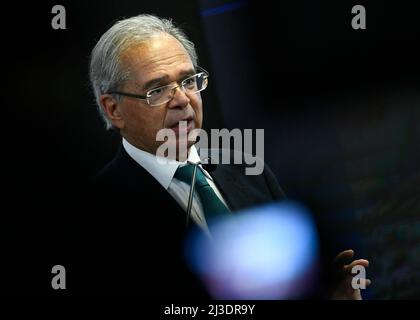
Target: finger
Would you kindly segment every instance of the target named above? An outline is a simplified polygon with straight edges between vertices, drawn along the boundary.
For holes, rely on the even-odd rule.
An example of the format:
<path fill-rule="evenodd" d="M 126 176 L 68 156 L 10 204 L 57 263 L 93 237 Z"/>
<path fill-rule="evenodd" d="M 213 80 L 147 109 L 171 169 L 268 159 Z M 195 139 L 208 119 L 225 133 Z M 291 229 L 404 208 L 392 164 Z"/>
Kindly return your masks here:
<path fill-rule="evenodd" d="M 372 282 L 370 281 L 372 280 L 368 279 L 359 278 L 358 280 L 357 278 L 358 287 L 357 289 L 352 287 L 354 286 L 352 285 L 350 286 L 354 289 L 353 290 L 365 289 L 370 286 Z"/>
<path fill-rule="evenodd" d="M 365 259 L 359 259 L 357 260 L 356 260 L 347 265 L 344 266 L 344 270 L 352 272 L 351 271 L 353 267 L 359 265 L 365 267 L 363 268 L 367 268 L 369 265 L 369 261 Z"/>
<path fill-rule="evenodd" d="M 352 257 L 354 256 L 354 252 L 352 249 L 348 249 L 339 253 L 334 260 L 334 264 L 339 266 L 344 265 L 348 262 L 349 262 Z"/>

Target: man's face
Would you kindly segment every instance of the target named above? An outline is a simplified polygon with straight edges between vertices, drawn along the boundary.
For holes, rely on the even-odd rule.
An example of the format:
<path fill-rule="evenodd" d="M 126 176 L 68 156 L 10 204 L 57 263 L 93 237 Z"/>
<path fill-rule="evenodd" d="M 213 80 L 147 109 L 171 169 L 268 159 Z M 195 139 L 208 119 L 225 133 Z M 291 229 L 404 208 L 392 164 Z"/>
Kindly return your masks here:
<path fill-rule="evenodd" d="M 117 118 L 111 120 L 115 126 L 119 128 L 121 135 L 127 139 L 130 143 L 141 149 L 154 154 L 163 141 L 156 141 L 156 135 L 160 129 L 169 128 L 173 130 L 177 137 L 177 144 L 179 133 L 178 121 L 188 121 L 187 133 L 196 128 L 201 128 L 202 122 L 202 101 L 199 93 L 187 95 L 182 89 L 178 87 L 172 100 L 161 105 L 151 107 L 146 101 L 124 96 L 115 106 L 114 114 Z M 145 43 L 127 49 L 121 57 L 122 63 L 130 69 L 131 77 L 119 90 L 124 92 L 145 95 L 149 90 L 170 84 L 178 84 L 187 77 L 195 73 L 192 62 L 185 48 L 172 36 L 164 34 L 152 38 Z M 195 142 L 188 142 L 188 148 Z"/>

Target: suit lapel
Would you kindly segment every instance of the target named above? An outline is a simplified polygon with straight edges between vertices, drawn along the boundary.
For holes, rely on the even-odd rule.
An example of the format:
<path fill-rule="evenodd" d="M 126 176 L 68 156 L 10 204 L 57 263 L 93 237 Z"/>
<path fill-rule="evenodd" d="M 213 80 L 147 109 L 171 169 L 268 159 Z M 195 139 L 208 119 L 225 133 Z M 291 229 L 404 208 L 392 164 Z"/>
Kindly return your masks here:
<path fill-rule="evenodd" d="M 254 197 L 252 193 L 250 193 L 250 188 L 245 185 L 243 181 L 243 178 L 228 165 L 218 165 L 216 170 L 210 173 L 213 178 L 216 185 L 221 192 L 224 198 L 227 202 L 229 207 L 232 211 L 241 209 L 245 207 L 250 206 L 254 203 Z"/>
<path fill-rule="evenodd" d="M 175 200 L 152 175 L 130 157 L 126 152 L 122 146 L 117 158 L 118 166 L 122 168 L 123 192 L 132 195 L 137 193 L 136 199 L 132 199 L 132 201 L 138 202 L 138 207 L 141 207 L 144 214 L 142 220 L 152 225 L 161 226 L 164 224 L 170 224 L 172 227 L 184 232 L 185 228 L 185 214 L 183 210 Z"/>

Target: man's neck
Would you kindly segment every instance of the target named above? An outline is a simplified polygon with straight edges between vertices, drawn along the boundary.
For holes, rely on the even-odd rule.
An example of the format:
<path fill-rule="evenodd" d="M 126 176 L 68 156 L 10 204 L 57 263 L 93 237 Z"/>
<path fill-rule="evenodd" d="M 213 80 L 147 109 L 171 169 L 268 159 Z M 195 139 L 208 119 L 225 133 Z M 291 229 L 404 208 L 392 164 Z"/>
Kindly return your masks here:
<path fill-rule="evenodd" d="M 185 162 L 188 158 L 190 154 L 191 148 L 193 144 L 189 146 L 185 149 L 181 150 L 178 147 L 177 150 L 176 155 L 172 156 L 169 154 L 158 154 L 157 149 L 151 150 L 148 149 L 137 143 L 131 139 L 127 137 L 123 137 L 126 141 L 134 147 L 138 149 L 151 154 L 157 157 L 161 157 L 165 158 L 169 160 L 174 160 L 180 162 Z"/>

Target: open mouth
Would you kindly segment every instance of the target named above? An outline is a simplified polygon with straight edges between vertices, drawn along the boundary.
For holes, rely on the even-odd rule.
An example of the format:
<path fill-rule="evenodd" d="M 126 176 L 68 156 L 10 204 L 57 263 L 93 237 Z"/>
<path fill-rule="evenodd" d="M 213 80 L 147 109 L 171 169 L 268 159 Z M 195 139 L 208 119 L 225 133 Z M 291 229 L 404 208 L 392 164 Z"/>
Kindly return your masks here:
<path fill-rule="evenodd" d="M 178 137 L 179 134 L 188 134 L 194 127 L 194 121 L 192 117 L 182 120 L 170 127 L 175 133 Z"/>

